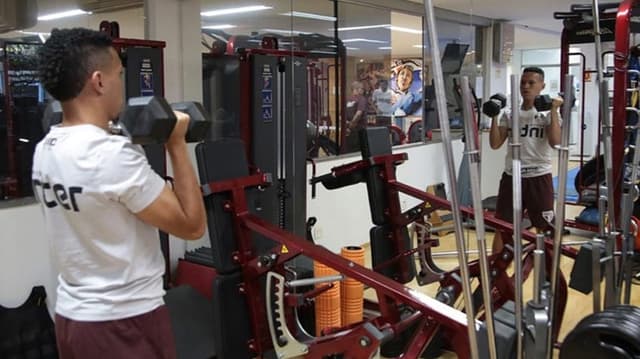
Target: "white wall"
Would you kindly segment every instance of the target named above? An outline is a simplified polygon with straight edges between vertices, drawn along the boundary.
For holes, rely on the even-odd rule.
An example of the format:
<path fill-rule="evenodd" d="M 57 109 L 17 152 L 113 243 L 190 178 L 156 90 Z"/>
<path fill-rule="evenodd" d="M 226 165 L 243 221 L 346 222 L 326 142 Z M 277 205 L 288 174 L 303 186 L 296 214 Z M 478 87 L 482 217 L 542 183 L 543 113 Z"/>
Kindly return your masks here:
<path fill-rule="evenodd" d="M 14 307 L 22 304 L 29 294 L 32 287 L 36 285 L 44 285 L 48 295 L 48 304 L 51 311 L 55 299 L 56 278 L 57 274 L 53 269 L 49 256 L 49 249 L 40 207 L 36 204 L 0 209 L 0 225 L 2 229 L 0 257 L 0 305 L 7 307 Z"/>
<path fill-rule="evenodd" d="M 308 216 L 316 216 L 318 221 L 314 229 L 314 238 L 318 244 L 337 252 L 345 245 L 360 245 L 369 241 L 369 230 L 372 226 L 366 188 L 365 184 L 361 183 L 353 186 L 332 190 L 327 190 L 321 185 L 316 186 L 316 199 L 311 199 L 311 190 L 307 192 L 307 208 Z M 409 160 L 398 166 L 396 176 L 399 181 L 420 189 L 425 189 L 428 185 L 443 182 L 447 184 L 446 172 L 443 168 L 444 161 L 442 143 L 394 149 L 394 153 L 407 152 Z M 360 156 L 347 156 L 337 159 L 318 162 L 316 170 L 318 175 L 329 173 L 331 168 L 362 159 Z M 456 169 L 462 154 L 462 142 L 456 139 L 453 143 L 453 150 L 456 155 Z M 420 201 L 402 195 L 401 202 L 404 211 Z M 309 165 L 306 173 L 312 173 Z"/>

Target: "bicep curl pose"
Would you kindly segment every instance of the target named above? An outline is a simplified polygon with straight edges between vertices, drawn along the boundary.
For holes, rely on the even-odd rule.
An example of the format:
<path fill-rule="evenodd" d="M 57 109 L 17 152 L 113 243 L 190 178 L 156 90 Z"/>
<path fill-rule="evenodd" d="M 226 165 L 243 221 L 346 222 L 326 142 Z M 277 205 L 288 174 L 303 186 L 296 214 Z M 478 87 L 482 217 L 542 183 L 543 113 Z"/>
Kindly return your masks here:
<path fill-rule="evenodd" d="M 561 97 L 554 98 L 549 112 L 539 112 L 534 106 L 534 100 L 545 87 L 543 70 L 536 67 L 524 68 L 521 78 L 520 89 L 522 101 L 519 111 L 520 129 L 515 129 L 520 137 L 520 146 L 522 182 L 522 208 L 526 210 L 533 225 L 539 232 L 549 229 L 554 217 L 554 193 L 551 174 L 552 170 L 551 158 L 553 153 L 553 148 L 560 143 L 560 137 L 561 133 L 559 111 L 562 101 Z M 513 214 L 512 173 L 512 164 L 511 151 L 507 151 L 505 163 L 505 169 L 500 182 L 496 210 L 496 217 L 508 221 L 512 221 Z M 490 133 L 490 146 L 494 149 L 500 148 L 507 140 L 510 131 L 515 130 L 510 127 L 510 115 L 505 111 L 501 111 L 492 117 Z M 496 232 L 493 244 L 493 252 L 500 251 L 503 245 L 500 232 Z"/>
<path fill-rule="evenodd" d="M 190 116 L 176 112 L 178 120 L 166 145 L 174 172 L 175 184 L 172 191 L 151 168 L 141 146 L 132 144 L 129 137 L 114 135 L 109 132 L 109 122 L 117 118 L 123 107 L 123 69 L 120 58 L 109 37 L 103 33 L 86 29 L 54 29 L 38 55 L 41 81 L 48 93 L 62 104 L 63 122 L 53 128 L 37 146 L 34 156 L 32 180 L 36 196 L 41 205 L 54 264 L 59 272 L 55 321 L 59 353 L 62 358 L 176 358 L 175 347 L 168 312 L 163 301 L 163 284 L 164 260 L 161 252 L 157 228 L 184 239 L 196 239 L 202 237 L 205 227 L 205 212 L 195 174 L 188 157 L 185 135 Z"/>

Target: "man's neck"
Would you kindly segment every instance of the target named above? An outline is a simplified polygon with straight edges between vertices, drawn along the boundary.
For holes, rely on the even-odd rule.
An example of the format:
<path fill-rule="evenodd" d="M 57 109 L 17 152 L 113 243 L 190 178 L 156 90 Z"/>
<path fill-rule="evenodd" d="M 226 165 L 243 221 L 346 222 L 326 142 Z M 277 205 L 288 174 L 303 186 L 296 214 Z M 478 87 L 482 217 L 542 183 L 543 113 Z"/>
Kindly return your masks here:
<path fill-rule="evenodd" d="M 108 131 L 108 124 L 110 120 L 107 114 L 102 110 L 102 106 L 97 101 L 84 98 L 75 98 L 75 99 L 62 103 L 63 113 L 63 119 L 62 126 L 70 126 L 86 124 L 91 124 L 104 129 Z"/>
<path fill-rule="evenodd" d="M 533 102 L 527 101 L 523 101 L 521 107 L 521 109 L 526 111 L 532 109 L 534 106 Z"/>

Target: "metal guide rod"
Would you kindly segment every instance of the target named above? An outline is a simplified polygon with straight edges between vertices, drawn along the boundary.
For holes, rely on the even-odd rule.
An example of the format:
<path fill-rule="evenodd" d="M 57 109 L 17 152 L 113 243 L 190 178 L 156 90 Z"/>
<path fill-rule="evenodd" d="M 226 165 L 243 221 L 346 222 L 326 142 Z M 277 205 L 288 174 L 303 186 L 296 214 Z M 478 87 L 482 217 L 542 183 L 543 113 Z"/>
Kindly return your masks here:
<path fill-rule="evenodd" d="M 607 80 L 604 79 L 599 82 L 600 110 L 602 122 L 602 139 L 604 150 L 605 178 L 607 190 L 606 192 L 608 199 L 607 211 L 608 217 L 608 232 L 610 233 L 616 230 L 615 212 L 615 208 L 613 204 L 612 198 L 614 194 L 614 187 L 612 151 L 612 126 L 610 117 L 609 104 L 608 84 Z"/>
<path fill-rule="evenodd" d="M 592 281 L 593 303 L 593 312 L 595 313 L 601 311 L 601 280 L 602 276 L 601 271 L 601 254 L 604 248 L 604 240 L 600 237 L 593 237 L 592 246 Z"/>
<path fill-rule="evenodd" d="M 558 193 L 556 202 L 554 238 L 551 268 L 551 287 L 550 296 L 551 298 L 549 316 L 552 329 L 557 302 L 556 294 L 560 275 L 560 265 L 562 238 L 565 218 L 565 204 L 569 149 L 569 142 L 571 123 L 571 114 L 574 90 L 573 86 L 574 76 L 566 74 L 564 78 L 564 103 L 562 110 L 561 142 L 558 150 Z M 554 341 L 553 334 L 553 330 L 549 330 L 547 340 L 547 357 L 551 359 L 553 352 Z"/>
<path fill-rule="evenodd" d="M 598 0 L 592 0 L 592 15 L 593 21 L 596 67 L 596 81 L 598 85 L 598 94 L 600 101 L 599 112 L 602 123 L 602 140 L 604 149 L 605 175 L 606 185 L 608 189 L 607 193 L 613 196 L 614 190 L 613 168 L 612 167 L 611 126 L 609 112 L 608 86 L 606 80 L 603 79 L 602 48 L 601 41 L 600 18 Z M 614 231 L 615 225 L 615 212 L 612 204 L 607 206 L 609 220 L 608 222 L 609 232 Z"/>
<path fill-rule="evenodd" d="M 524 351 L 523 342 L 523 290 L 522 285 L 523 281 L 522 264 L 522 252 L 523 254 L 521 234 L 522 227 L 522 184 L 520 146 L 520 122 L 519 118 L 520 110 L 519 74 L 512 74 L 510 79 L 511 99 L 511 126 L 510 147 L 512 158 L 512 174 L 513 228 L 515 291 L 514 295 L 515 307 L 515 313 L 517 359 L 521 359 Z"/>
<path fill-rule="evenodd" d="M 602 261 L 604 262 L 605 270 L 605 288 L 604 307 L 606 308 L 618 304 L 618 298 L 616 295 L 616 269 L 615 267 L 616 259 L 614 255 L 616 240 L 621 233 L 617 231 L 612 231 L 608 233 L 605 243 L 605 256 Z"/>
<path fill-rule="evenodd" d="M 489 356 L 493 359 L 497 358 L 493 312 L 493 307 L 491 298 L 491 278 L 489 272 L 489 266 L 485 239 L 484 210 L 482 206 L 480 179 L 480 171 L 481 157 L 477 140 L 476 131 L 474 127 L 475 120 L 472 112 L 471 105 L 472 98 L 470 91 L 468 76 L 463 76 L 461 80 L 463 111 L 463 118 L 466 142 L 465 144 L 468 163 L 475 223 L 477 244 L 479 252 L 480 278 L 484 307 L 485 319 L 489 352 Z"/>
<path fill-rule="evenodd" d="M 638 175 L 638 170 L 640 159 L 640 132 L 635 125 L 631 131 L 636 131 L 636 135 L 630 180 L 625 182 L 625 186 L 622 199 L 622 209 L 620 222 L 622 226 L 622 244 L 619 270 L 616 287 L 618 291 L 617 298 L 621 298 L 623 283 L 624 285 L 624 296 L 621 303 L 630 304 L 631 276 L 631 264 L 629 258 L 633 255 L 634 247 L 634 239 L 630 229 L 631 219 L 634 203 L 638 195 L 638 189 L 635 183 Z M 626 111 L 633 111 L 640 116 L 640 110 L 633 107 L 628 107 Z"/>
<path fill-rule="evenodd" d="M 294 280 L 287 282 L 286 285 L 288 287 L 296 287 L 305 286 L 324 283 L 340 281 L 344 280 L 344 275 L 334 275 L 332 276 L 318 277 Z"/>
<path fill-rule="evenodd" d="M 466 245 L 463 236 L 462 219 L 457 194 L 454 159 L 451 140 L 443 75 L 438 44 L 438 37 L 436 31 L 434 10 L 432 0 L 425 0 L 425 21 L 431 47 L 431 55 L 436 101 L 436 106 L 445 157 L 449 189 L 452 194 L 451 199 L 451 209 L 455 226 L 456 246 L 460 268 L 462 292 L 467 319 L 467 327 L 471 359 L 479 359 L 479 352 L 476 329 L 476 322 L 474 314 L 467 255 L 466 254 Z"/>
<path fill-rule="evenodd" d="M 533 289 L 533 300 L 535 304 L 542 304 L 542 298 L 541 294 L 544 287 L 545 277 L 545 269 L 544 234 L 536 234 L 536 248 L 533 253 L 534 253 L 534 266 Z"/>
<path fill-rule="evenodd" d="M 613 257 L 613 253 L 615 246 L 615 241 L 617 236 L 615 210 L 614 203 L 611 198 L 614 194 L 614 187 L 612 151 L 612 126 L 610 118 L 608 84 L 607 80 L 603 79 L 599 82 L 600 88 L 600 105 L 602 120 L 602 139 L 604 150 L 605 173 L 606 189 L 605 193 L 607 216 L 607 232 L 603 238 L 605 238 L 604 250 L 605 258 L 604 262 L 605 268 L 605 287 L 604 306 L 605 308 L 613 305 L 617 303 L 615 285 L 616 281 L 615 274 L 615 261 Z M 604 225 L 604 221 L 600 221 L 601 225 Z"/>

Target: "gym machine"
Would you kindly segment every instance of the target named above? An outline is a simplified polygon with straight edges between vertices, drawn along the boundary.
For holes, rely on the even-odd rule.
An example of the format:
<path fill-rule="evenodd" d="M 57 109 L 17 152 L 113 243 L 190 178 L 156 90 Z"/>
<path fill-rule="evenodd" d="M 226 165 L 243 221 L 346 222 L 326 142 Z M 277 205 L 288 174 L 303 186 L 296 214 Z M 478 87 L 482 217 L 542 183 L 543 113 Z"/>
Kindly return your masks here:
<path fill-rule="evenodd" d="M 600 281 L 605 278 L 604 306 L 609 307 L 618 303 L 629 303 L 633 275 L 632 266 L 637 251 L 640 247 L 636 247 L 637 221 L 632 215 L 636 212 L 638 160 L 633 142 L 637 142 L 637 125 L 626 118 L 638 114 L 637 105 L 633 104 L 631 99 L 638 96 L 637 77 L 638 70 L 631 66 L 634 56 L 629 49 L 630 35 L 640 32 L 640 27 L 631 19 L 638 14 L 637 1 L 629 0 L 618 3 L 597 4 L 597 0 L 591 5 L 572 5 L 570 12 L 553 14 L 556 19 L 563 19 L 561 73 L 568 72 L 569 45 L 594 42 L 596 51 L 596 76 L 600 98 L 600 122 L 603 130 L 599 136 L 603 147 L 602 156 L 599 143 L 596 157 L 586 164 L 581 163 L 581 169 L 576 179 L 576 188 L 583 203 L 590 197 L 593 205 L 585 209 L 577 219 L 586 217 L 591 213 L 596 213 L 597 222 L 587 223 L 567 220 L 565 225 L 592 231 L 597 234 L 591 242 L 582 245 L 571 276 L 571 287 L 586 294 L 593 291 L 593 306 L 595 313 L 601 309 Z M 602 62 L 605 55 L 600 47 L 602 42 L 615 42 L 613 77 L 614 81 L 613 99 L 609 101 L 609 88 Z M 588 189 L 582 184 L 592 184 L 596 188 Z M 630 232 L 635 223 L 636 233 Z M 604 178 L 606 187 L 600 184 Z M 635 75 L 636 81 L 630 81 Z M 584 129 L 584 118 L 581 123 Z"/>
<path fill-rule="evenodd" d="M 630 35 L 640 32 L 640 26 L 631 18 L 638 13 L 637 0 L 629 0 L 618 3 L 598 4 L 598 36 L 601 42 L 615 42 L 614 70 L 613 74 L 603 71 L 601 62 L 606 53 L 595 54 L 600 67 L 595 72 L 598 78 L 613 76 L 614 88 L 611 102 L 613 107 L 611 135 L 612 151 L 611 150 L 613 185 L 612 196 L 614 208 L 621 208 L 621 194 L 623 183 L 623 163 L 628 162 L 625 158 L 625 149 L 630 134 L 627 128 L 628 103 L 633 93 L 629 87 L 628 59 L 630 58 L 629 41 Z M 582 56 L 584 69 L 584 55 L 580 53 L 570 53 L 570 45 L 595 43 L 596 39 L 594 35 L 596 25 L 593 21 L 592 6 L 587 4 L 573 4 L 568 12 L 554 12 L 554 18 L 562 20 L 564 25 L 561 40 L 561 73 L 566 74 L 569 70 L 569 60 L 571 56 Z M 604 180 L 603 157 L 598 155 L 594 159 L 586 163 L 581 159 L 580 164 L 581 170 L 576 177 L 575 185 L 579 196 L 578 203 L 596 204 L 600 194 L 599 182 Z M 597 221 L 579 221 L 567 220 L 564 225 L 597 233 L 599 229 Z M 581 132 L 585 128 L 583 108 L 580 124 Z M 584 143 L 581 142 L 581 153 L 584 153 Z M 600 145 L 598 145 L 595 153 L 600 154 Z M 584 106 L 584 98 L 580 106 Z M 615 222 L 619 223 L 619 216 Z M 588 187 L 595 184 L 594 188 Z"/>
<path fill-rule="evenodd" d="M 0 64 L 0 69 L 2 85 L 2 96 L 0 96 L 0 136 L 3 136 L 0 161 L 0 199 L 11 199 L 32 195 L 31 180 L 31 173 L 33 152 L 37 143 L 41 140 L 44 134 L 38 125 L 43 108 L 43 98 L 41 89 L 39 85 L 36 64 L 37 51 L 41 44 L 37 43 L 9 41 L 2 41 Z"/>

